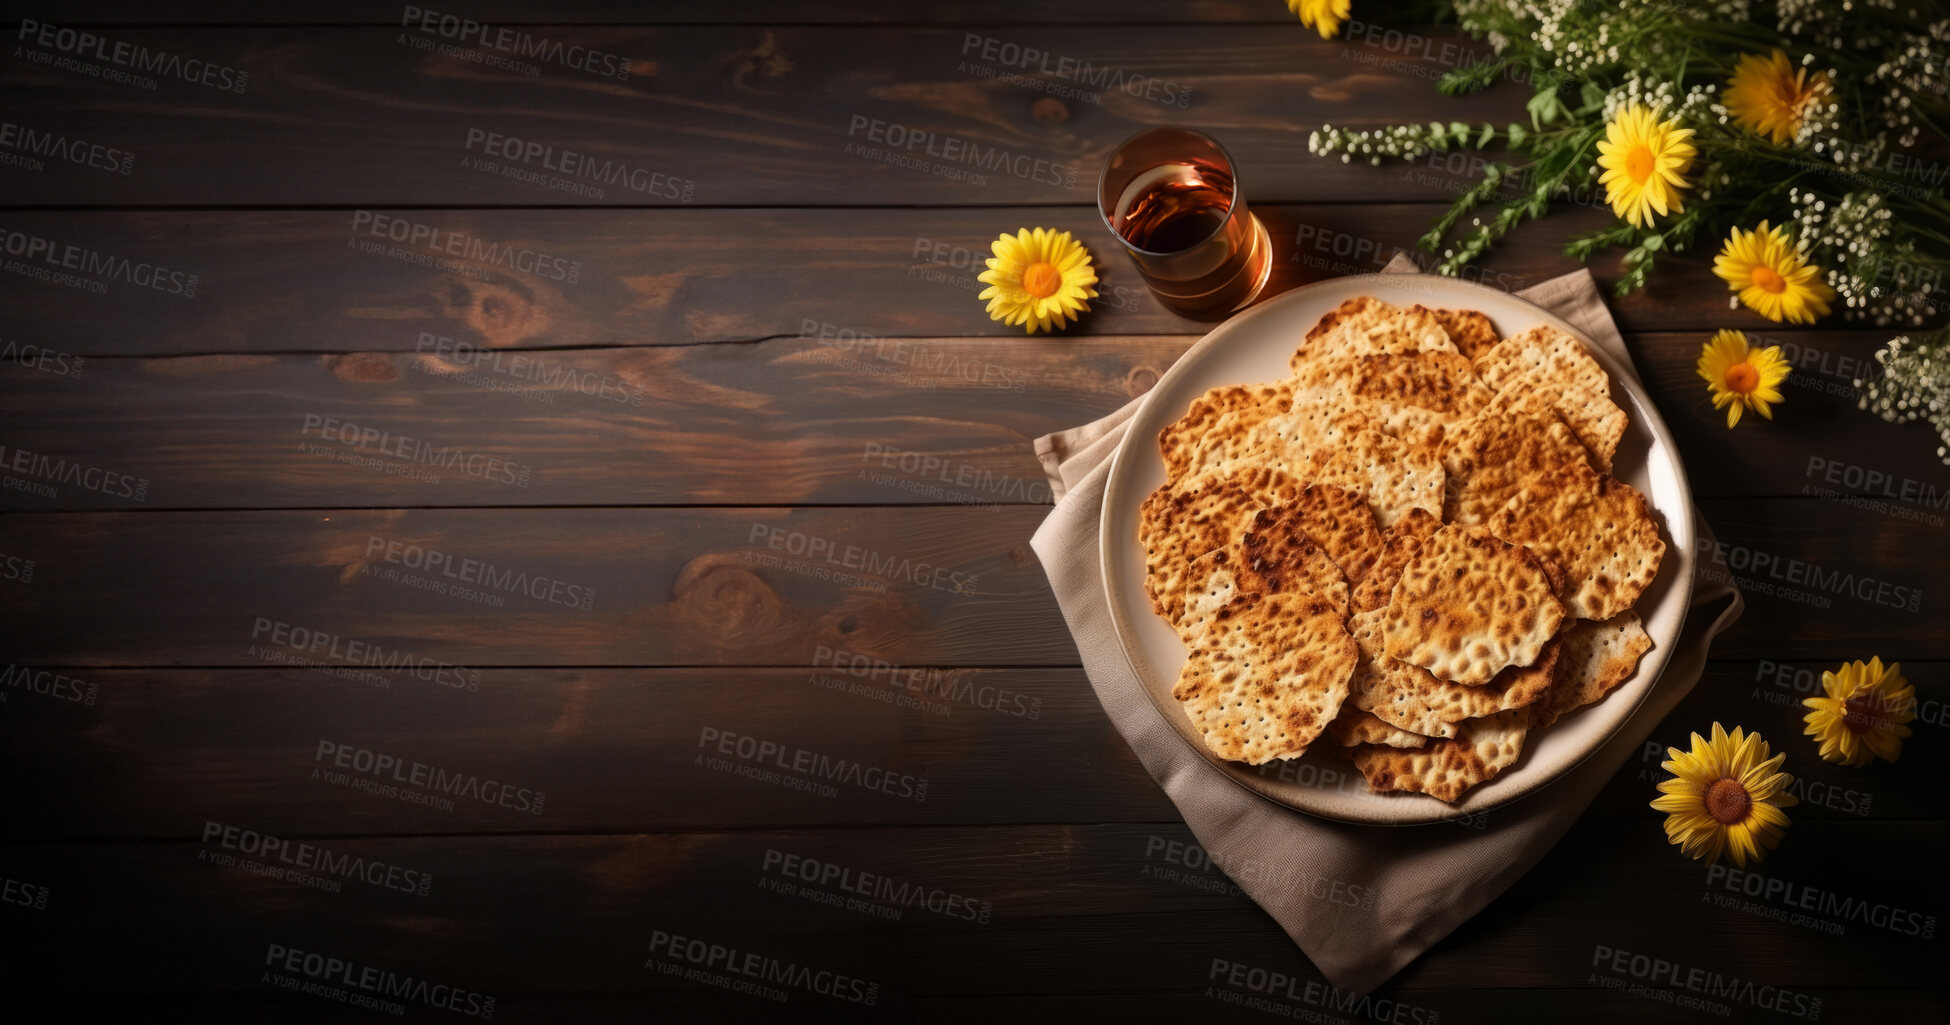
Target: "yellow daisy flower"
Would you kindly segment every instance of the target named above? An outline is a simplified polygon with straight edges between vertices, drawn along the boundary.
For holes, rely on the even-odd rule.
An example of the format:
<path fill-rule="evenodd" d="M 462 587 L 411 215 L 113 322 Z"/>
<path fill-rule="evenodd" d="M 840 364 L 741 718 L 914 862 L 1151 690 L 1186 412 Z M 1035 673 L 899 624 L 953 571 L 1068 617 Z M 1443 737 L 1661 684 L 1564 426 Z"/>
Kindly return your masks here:
<path fill-rule="evenodd" d="M 999 236 L 992 244 L 993 257 L 986 260 L 987 269 L 977 279 L 990 286 L 977 296 L 986 301 L 990 318 L 1013 325 L 1026 325 L 1027 333 L 1064 327 L 1089 308 L 1084 300 L 1097 297 L 1096 276 L 1087 250 L 1066 231 L 1060 233 L 1039 227 Z"/>
<path fill-rule="evenodd" d="M 1810 75 L 1807 68 L 1796 68 L 1783 51 L 1776 48 L 1768 58 L 1752 54 L 1743 56 L 1737 65 L 1724 97 L 1725 105 L 1739 124 L 1779 144 L 1787 144 L 1794 140 L 1809 107 L 1827 99 L 1834 89 L 1826 72 Z"/>
<path fill-rule="evenodd" d="M 1757 350 L 1751 347 L 1743 331 L 1721 330 L 1704 347 L 1696 365 L 1698 375 L 1707 382 L 1714 407 L 1727 409 L 1729 430 L 1738 424 L 1744 410 L 1749 408 L 1771 420 L 1770 404 L 1785 401 L 1778 387 L 1792 369 L 1781 355 L 1779 345 Z"/>
<path fill-rule="evenodd" d="M 1806 734 L 1820 741 L 1819 755 L 1827 761 L 1858 768 L 1878 757 L 1893 762 L 1899 758 L 1903 739 L 1912 734 L 1907 724 L 1916 717 L 1915 690 L 1900 673 L 1900 664 L 1883 665 L 1877 657 L 1866 664 L 1860 661 L 1845 664 L 1838 672 L 1823 672 L 1822 681 L 1825 696 L 1806 698 L 1803 705 L 1813 710 L 1804 717 Z"/>
<path fill-rule="evenodd" d="M 1809 323 L 1830 312 L 1829 301 L 1835 298 L 1835 291 L 1821 280 L 1821 268 L 1806 262 L 1781 226 L 1772 228 L 1763 220 L 1755 230 L 1745 232 L 1734 226 L 1721 252 L 1715 258 L 1713 272 L 1724 280 L 1746 306 L 1775 322 Z"/>
<path fill-rule="evenodd" d="M 1778 770 L 1785 758 L 1785 753 L 1769 757 L 1769 746 L 1756 734 L 1750 734 L 1737 727 L 1730 735 L 1715 721 L 1710 742 L 1692 733 L 1690 753 L 1668 747 L 1669 760 L 1661 765 L 1675 776 L 1657 785 L 1663 795 L 1651 802 L 1651 808 L 1668 813 L 1664 828 L 1671 844 L 1679 845 L 1686 856 L 1716 864 L 1724 852 L 1736 866 L 1744 866 L 1750 857 L 1756 862 L 1777 845 L 1790 820 L 1781 809 L 1799 803 L 1789 789 L 1794 777 Z"/>
<path fill-rule="evenodd" d="M 1616 214 L 1638 228 L 1650 225 L 1654 210 L 1661 216 L 1683 210 L 1679 189 L 1691 187 L 1682 177 L 1691 167 L 1697 151 L 1690 141 L 1694 130 L 1677 128 L 1677 119 L 1659 122 L 1652 111 L 1642 104 L 1634 104 L 1620 111 L 1607 126 L 1606 138 L 1598 142 L 1598 166 L 1606 170 L 1599 180 L 1607 188 L 1607 199 Z"/>
<path fill-rule="evenodd" d="M 1337 35 L 1341 24 L 1350 16 L 1351 0 L 1287 0 L 1287 6 L 1305 24 L 1316 29 L 1323 38 L 1331 38 Z"/>

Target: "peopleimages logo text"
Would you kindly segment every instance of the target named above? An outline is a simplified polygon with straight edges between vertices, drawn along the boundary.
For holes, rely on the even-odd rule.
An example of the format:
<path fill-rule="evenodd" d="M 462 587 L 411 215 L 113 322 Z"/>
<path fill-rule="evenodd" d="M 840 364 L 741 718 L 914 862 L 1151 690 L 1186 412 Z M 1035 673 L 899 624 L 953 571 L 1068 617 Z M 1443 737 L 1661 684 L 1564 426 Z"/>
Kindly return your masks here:
<path fill-rule="evenodd" d="M 0 685 L 54 699 L 89 706 L 96 705 L 100 685 L 47 669 L 37 669 L 10 663 L 0 671 Z M 6 692 L 0 692 L 0 699 L 4 699 Z"/>
<path fill-rule="evenodd" d="M 77 487 L 107 496 L 145 502 L 149 482 L 147 478 L 140 478 L 52 455 L 0 444 L 0 470 Z"/>
<path fill-rule="evenodd" d="M 270 943 L 263 962 L 264 966 L 351 989 L 426 1005 L 484 1019 L 492 1019 L 495 1008 L 494 997 L 368 965 L 364 966 L 340 958 L 294 948 L 278 943 Z"/>
<path fill-rule="evenodd" d="M 81 166 L 126 175 L 132 171 L 134 154 L 128 151 L 78 138 L 72 138 L 62 133 L 45 131 L 7 121 L 0 121 L 0 147 Z"/>
<path fill-rule="evenodd" d="M 198 275 L 146 261 L 136 261 L 83 246 L 21 231 L 0 227 L 0 251 L 33 264 L 42 264 L 98 280 L 117 281 L 185 298 L 195 298 L 200 280 Z"/>
<path fill-rule="evenodd" d="M 353 213 L 352 227 L 356 242 L 360 234 L 476 263 L 506 268 L 546 279 L 573 284 L 579 281 L 582 268 L 581 261 L 521 247 L 486 241 L 470 233 L 456 231 L 361 208 Z"/>
<path fill-rule="evenodd" d="M 505 160 L 539 167 L 573 179 L 584 179 L 599 184 L 624 188 L 646 195 L 685 200 L 695 191 L 696 181 L 672 177 L 666 174 L 544 143 L 474 127 L 467 129 L 464 148 L 470 152 L 476 151 Z"/>
<path fill-rule="evenodd" d="M 704 725 L 701 730 L 697 748 L 738 759 L 749 764 L 771 766 L 786 772 L 849 785 L 925 803 L 929 785 L 928 778 L 889 770 L 857 761 L 829 755 Z"/>
<path fill-rule="evenodd" d="M 1785 557 L 1701 536 L 1696 542 L 1696 550 L 1701 559 L 1712 564 L 1701 572 L 1712 579 L 1725 579 L 1730 575 L 1724 570 L 1715 571 L 1711 566 L 1729 567 L 1741 587 L 1768 592 L 1775 582 L 1852 597 L 1862 601 L 1910 612 L 1919 611 L 1924 592 L 1919 589 L 1847 571 L 1833 569 L 1792 557 Z"/>
<path fill-rule="evenodd" d="M 1607 970 L 1617 976 L 1639 980 L 1650 986 L 1742 1003 L 1796 1017 L 1819 1020 L 1823 999 L 1776 986 L 1759 984 L 1708 969 L 1687 966 L 1660 958 L 1599 944 L 1594 946 L 1591 967 Z"/>
<path fill-rule="evenodd" d="M 406 651 L 258 615 L 254 620 L 251 636 L 254 641 L 267 641 L 278 646 L 342 664 L 381 668 L 390 671 L 403 671 L 418 679 L 469 691 L 479 690 L 480 670 L 420 656 Z"/>
<path fill-rule="evenodd" d="M 1715 863 L 1709 867 L 1706 880 L 1709 887 L 1717 886 L 1728 893 L 1739 894 L 1779 904 L 1785 907 L 1827 916 L 1832 919 L 1869 925 L 1902 935 L 1931 939 L 1934 934 L 1937 918 L 1922 911 L 1882 902 L 1874 902 L 1807 885 Z"/>
<path fill-rule="evenodd" d="M 820 560 L 845 569 L 863 571 L 874 576 L 903 580 L 916 585 L 963 594 L 973 594 L 979 582 L 978 576 L 902 556 L 885 555 L 857 545 L 837 543 L 831 539 L 766 524 L 754 523 L 748 538 L 750 544 L 764 543 L 767 547 L 810 560 Z"/>
<path fill-rule="evenodd" d="M 817 969 L 757 952 L 655 929 L 649 947 L 653 962 L 658 956 L 707 970 L 814 993 L 850 1003 L 871 1006 L 877 1001 L 879 983 L 828 970 Z"/>
<path fill-rule="evenodd" d="M 470 798 L 484 803 L 539 815 L 543 812 L 546 792 L 516 787 L 490 779 L 485 780 L 471 773 L 452 772 L 417 761 L 409 761 L 393 755 L 323 739 L 318 742 L 314 760 L 337 768 L 348 769 L 374 779 L 384 779 L 457 797 Z"/>
<path fill-rule="evenodd" d="M 364 552 L 368 560 L 377 557 L 388 563 L 507 593 L 525 595 L 531 598 L 584 611 L 592 610 L 595 589 L 549 577 L 503 567 L 467 557 L 457 558 L 448 552 L 370 535 Z"/>
<path fill-rule="evenodd" d="M 918 153 L 954 164 L 991 172 L 1003 172 L 1024 180 L 1064 187 L 1074 186 L 1079 173 L 1075 167 L 954 136 L 857 114 L 850 117 L 847 135 L 852 138 L 863 134 L 868 140 L 905 153 Z"/>
<path fill-rule="evenodd" d="M 448 445 L 442 445 L 386 430 L 309 412 L 304 416 L 299 434 L 336 442 L 347 449 L 379 455 L 413 464 L 458 471 L 483 480 L 527 488 L 534 472 L 532 466 Z"/>
<path fill-rule="evenodd" d="M 761 871 L 843 892 L 865 900 L 895 907 L 920 907 L 943 916 L 984 924 L 989 923 L 993 910 L 992 902 L 968 897 L 942 888 L 932 888 L 924 885 L 768 847 L 761 862 Z"/>
<path fill-rule="evenodd" d="M 244 92 L 249 78 L 248 73 L 237 69 L 125 42 L 115 42 L 91 32 L 23 19 L 16 40 L 83 59 L 134 69 L 152 74 L 238 93 Z"/>
<path fill-rule="evenodd" d="M 406 4 L 403 9 L 401 25 L 410 30 L 459 43 L 470 44 L 532 60 L 540 61 L 620 81 L 630 78 L 632 59 L 577 44 L 567 44 L 514 28 L 492 26 L 472 19 Z"/>
<path fill-rule="evenodd" d="M 360 880 L 374 886 L 422 896 L 428 895 L 432 879 L 430 874 L 377 860 L 339 853 L 303 841 L 292 841 L 241 827 L 205 820 L 201 840 L 206 846 L 215 841 L 219 848 L 336 878 Z"/>
<path fill-rule="evenodd" d="M 431 355 L 466 368 L 540 386 L 545 389 L 568 389 L 583 395 L 627 405 L 640 406 L 644 404 L 644 393 L 613 374 L 602 374 L 520 352 L 499 350 L 468 341 L 422 331 L 417 334 L 414 352 Z"/>

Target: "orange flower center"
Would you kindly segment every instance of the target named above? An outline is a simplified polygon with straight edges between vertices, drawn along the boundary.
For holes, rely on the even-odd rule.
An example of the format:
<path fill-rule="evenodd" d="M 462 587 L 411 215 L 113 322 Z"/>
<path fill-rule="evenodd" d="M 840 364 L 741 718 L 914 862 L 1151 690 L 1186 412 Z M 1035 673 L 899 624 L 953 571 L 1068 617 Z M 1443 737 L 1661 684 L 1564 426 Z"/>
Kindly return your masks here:
<path fill-rule="evenodd" d="M 1728 389 L 1741 394 L 1752 393 L 1759 385 L 1759 371 L 1749 362 L 1742 361 L 1729 366 L 1723 376 L 1723 382 Z"/>
<path fill-rule="evenodd" d="M 1778 295 L 1784 292 L 1786 288 L 1786 283 L 1783 277 L 1771 268 L 1766 266 L 1755 266 L 1751 272 L 1752 283 L 1770 293 Z"/>
<path fill-rule="evenodd" d="M 1642 186 L 1652 177 L 1654 166 L 1654 157 L 1649 147 L 1643 144 L 1635 145 L 1628 153 L 1625 162 L 1625 171 L 1634 183 Z"/>
<path fill-rule="evenodd" d="M 1752 806 L 1752 798 L 1738 780 L 1731 778 L 1722 778 L 1712 783 L 1705 796 L 1705 805 L 1710 816 L 1722 824 L 1733 825 L 1744 821 Z"/>
<path fill-rule="evenodd" d="M 1055 266 L 1047 262 L 1038 262 L 1028 267 L 1024 272 L 1022 278 L 1022 288 L 1031 295 L 1040 298 L 1046 298 L 1056 293 L 1062 282 L 1062 275 Z"/>

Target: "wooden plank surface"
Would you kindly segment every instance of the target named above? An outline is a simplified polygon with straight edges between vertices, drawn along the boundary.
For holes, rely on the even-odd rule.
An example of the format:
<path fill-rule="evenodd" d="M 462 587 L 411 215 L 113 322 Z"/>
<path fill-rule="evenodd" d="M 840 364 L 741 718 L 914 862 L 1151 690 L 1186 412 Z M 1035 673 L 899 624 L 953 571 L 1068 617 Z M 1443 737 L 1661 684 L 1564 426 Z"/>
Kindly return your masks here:
<path fill-rule="evenodd" d="M 1110 6 L 1082 0 L 963 0 L 949 4 L 919 5 L 893 0 L 846 0 L 813 6 L 773 0 L 754 0 L 725 4 L 673 3 L 618 4 L 610 0 L 561 0 L 550 5 L 541 20 L 532 5 L 513 0 L 480 0 L 467 4 L 466 17 L 493 25 L 560 24 L 768 24 L 791 23 L 818 24 L 926 23 L 1039 25 L 1044 24 L 1204 24 L 1248 22 L 1290 25 L 1291 17 L 1284 7 L 1250 0 L 1131 0 Z M 62 7 L 62 25 L 163 24 L 330 24 L 399 26 L 406 17 L 405 5 L 375 0 L 357 0 L 315 8 L 292 5 L 269 6 L 234 0 L 197 0 L 156 8 L 97 0 L 75 0 Z M 50 12 L 12 1 L 0 7 L 8 20 Z"/>
<path fill-rule="evenodd" d="M 805 335 L 737 345 L 519 351 L 428 340 L 418 351 L 110 359 L 58 356 L 0 365 L 0 395 L 20 419 L 0 443 L 150 482 L 138 501 L 131 488 L 61 487 L 57 468 L 8 474 L 24 484 L 0 491 L 0 508 L 41 511 L 97 508 L 332 507 L 356 492 L 362 505 L 475 506 L 755 503 L 1046 505 L 1051 496 L 1030 445 L 1034 438 L 1106 415 L 1148 389 L 1193 340 L 1180 335 L 1051 340 L 862 338 L 813 325 Z M 1819 330 L 1778 339 L 1802 368 L 1791 378 L 1777 419 L 1730 433 L 1692 369 L 1701 335 L 1682 332 L 1636 334 L 1627 339 L 1655 404 L 1675 434 L 1696 497 L 1858 494 L 1940 528 L 1950 510 L 1950 470 L 1934 457 L 1927 426 L 1887 424 L 1856 408 L 1854 380 L 1884 339 L 1878 332 Z"/>
<path fill-rule="evenodd" d="M 645 968 L 658 929 L 872 981 L 882 1020 L 1323 1018 L 1389 1022 L 1738 1020 L 1933 1020 L 1946 1002 L 1934 929 L 1950 890 L 1929 856 L 1950 841 L 1942 788 L 1950 716 L 1950 632 L 1941 614 L 1950 479 L 1926 427 L 1887 425 L 1856 409 L 1854 383 L 1888 332 L 1839 318 L 1786 329 L 1733 309 L 1704 251 L 1663 256 L 1652 288 L 1610 303 L 1720 543 L 1700 555 L 1749 599 L 1700 681 L 1531 873 L 1364 1002 L 1331 991 L 1295 945 L 1214 866 L 1100 708 L 1029 541 L 1049 507 L 1031 438 L 1104 415 L 1146 391 L 1208 324 L 1165 312 L 1144 290 L 1093 208 L 1097 167 L 1119 140 L 1150 124 L 1196 124 L 1229 145 L 1278 251 L 1272 290 L 1380 269 L 1474 180 L 1470 156 L 1379 169 L 1306 154 L 1314 126 L 1521 118 L 1527 82 L 1458 101 L 1433 84 L 1482 45 L 1364 8 L 1339 40 L 1322 40 L 1274 0 L 673 5 L 469 3 L 415 25 L 415 6 L 411 5 L 5 4 L 16 40 L 0 63 L 0 122 L 105 148 L 107 165 L 0 165 L 0 776 L 12 784 L 0 834 L 0 1006 L 31 1019 L 314 1021 L 454 1013 L 425 1001 L 375 1012 L 281 986 L 266 949 L 296 947 L 494 998 L 495 1021 L 858 1020 L 860 1005 L 802 989 L 779 1001 Z M 1666 746 L 1719 722 L 1762 730 L 1800 780 L 1787 839 L 1751 877 L 1709 872 L 1666 845 L 1649 802 Z M 1065 337 L 1028 339 L 985 318 L 974 278 L 996 233 L 1037 223 L 1076 233 L 1103 274 L 1098 307 Z M 1921 704 L 1901 762 L 1851 769 L 1819 762 L 1799 720 L 1821 671 L 1870 654 L 1902 660 Z M 1724 326 L 1782 345 L 1797 368 L 1775 420 L 1726 431 L 1692 370 L 1701 342 Z M 1584 193 L 1508 241 L 1471 279 L 1512 291 L 1576 269 L 1562 240 L 1611 217 Z M 786 855 L 957 897 L 986 922 L 915 906 L 845 907 L 845 892 L 784 877 Z M 134 86 L 21 18 L 205 63 L 216 86 L 165 74 Z M 383 866 L 377 876 L 274 877 L 231 846 L 248 831 Z M 1767 989 L 1706 1008 L 1606 960 L 1621 949 Z M 740 738 L 851 767 L 830 780 L 773 778 L 737 753 Z M 454 35 L 463 19 L 506 30 L 531 57 Z M 1324 754 L 1287 771 L 1347 772 Z"/>
<path fill-rule="evenodd" d="M 0 293 L 10 309 L 5 338 L 76 355 L 408 351 L 446 339 L 492 349 L 685 344 L 836 332 L 889 337 L 1023 336 L 989 320 L 976 296 L 988 244 L 1000 232 L 1031 224 L 1072 231 L 1092 249 L 1100 269 L 1102 299 L 1069 335 L 1200 334 L 1211 327 L 1166 311 L 1149 296 L 1091 207 L 884 210 L 867 217 L 841 210 L 365 210 L 257 212 L 15 212 L 6 229 L 127 260 L 76 284 L 0 272 Z M 1390 203 L 1255 207 L 1282 248 L 1270 287 L 1276 291 L 1325 277 L 1378 271 L 1425 232 L 1440 205 Z M 1608 304 L 1624 331 L 1712 331 L 1729 326 L 1786 339 L 1795 335 L 1746 310 L 1728 310 L 1726 288 L 1700 254 L 1675 254 L 1650 287 Z M 1514 237 L 1468 279 L 1514 291 L 1581 268 L 1561 251 L 1564 234 L 1605 222 L 1602 211 L 1573 207 Z M 433 246 L 391 243 L 384 215 L 454 240 L 458 259 Z M 1591 267 L 1602 285 L 1616 279 L 1615 259 L 1607 257 Z"/>
<path fill-rule="evenodd" d="M 14 514 L 4 555 L 34 567 L 0 582 L 0 612 L 22 626 L 13 648 L 17 661 L 67 665 L 248 665 L 249 632 L 260 616 L 373 643 L 408 644 L 423 657 L 470 665 L 807 665 L 821 643 L 913 665 L 1073 665 L 1076 651 L 1028 540 L 1047 511 L 1035 506 L 947 507 L 553 509 Z M 1698 502 L 1721 546 L 1702 552 L 1702 569 L 1747 585 L 1750 611 L 1713 648 L 1723 657 L 1824 658 L 1845 652 L 1879 652 L 1895 659 L 1950 656 L 1950 633 L 1937 609 L 1950 554 L 1937 527 L 1808 498 Z M 193 580 L 202 598 L 195 606 L 172 601 L 172 581 Z"/>
<path fill-rule="evenodd" d="M 1528 91 L 1517 85 L 1462 99 L 1437 95 L 1432 80 L 1458 61 L 1424 45 L 1411 51 L 1325 40 L 1294 21 L 1278 25 L 1174 26 L 1166 49 L 1153 27 L 1041 27 L 1029 33 L 859 26 L 536 27 L 525 34 L 543 48 L 533 60 L 415 27 L 117 29 L 114 41 L 208 63 L 211 84 L 162 75 L 153 90 L 68 70 L 59 61 L 77 57 L 36 32 L 12 43 L 24 54 L 0 65 L 0 115 L 27 125 L 50 125 L 135 155 L 129 170 L 13 174 L 12 204 L 385 205 L 854 205 L 1090 202 L 1104 157 L 1124 138 L 1154 124 L 1192 121 L 1210 128 L 1255 175 L 1244 180 L 1252 202 L 1373 199 L 1373 169 L 1306 155 L 1306 130 L 1322 123 L 1349 124 L 1388 110 L 1391 120 L 1509 121 L 1521 116 Z M 1451 196 L 1447 175 L 1397 182 L 1400 198 Z M 1024 46 L 1038 52 L 1024 85 Z M 194 148 L 173 142 L 193 131 Z"/>
<path fill-rule="evenodd" d="M 426 895 L 343 877 L 338 891 L 251 872 L 241 838 L 140 845 L 3 848 L 0 852 L 53 891 L 45 917 L 130 923 L 89 936 L 61 974 L 78 980 L 92 959 L 138 959 L 129 982 L 167 992 L 256 992 L 266 945 L 275 941 L 405 970 L 447 967 L 452 984 L 492 993 L 687 993 L 698 984 L 642 972 L 647 946 L 658 929 L 806 961 L 880 982 L 895 1008 L 919 995 L 976 991 L 1042 998 L 1146 988 L 1163 996 L 1192 994 L 1215 956 L 1319 980 L 1298 954 L 1264 949 L 1281 935 L 1273 922 L 1214 872 L 1181 865 L 1192 837 L 1181 826 L 1105 825 L 807 833 L 777 830 L 684 836 L 526 837 L 324 841 L 326 852 L 429 876 Z M 1851 883 L 1842 893 L 1884 906 L 1886 927 L 1834 914 L 1864 958 L 1821 956 L 1836 936 L 1703 901 L 1727 881 L 1659 854 L 1664 841 L 1643 822 L 1581 825 L 1501 903 L 1440 944 L 1443 955 L 1405 972 L 1391 997 L 1468 987 L 1494 969 L 1503 989 L 1586 986 L 1596 945 L 1645 952 L 1671 949 L 1674 940 L 1631 922 L 1634 902 L 1664 917 L 1703 913 L 1723 945 L 1705 963 L 1724 973 L 1775 978 L 1792 971 L 1792 988 L 1906 988 L 1930 971 L 1934 945 L 1911 914 L 1935 914 L 1950 891 L 1924 867 Z M 817 901 L 847 884 L 817 883 L 827 864 L 925 889 L 936 899 L 871 901 L 897 917 Z M 1854 823 L 1815 825 L 1838 841 L 1883 847 L 1942 843 L 1941 825 Z M 497 902 L 538 902 L 595 928 L 531 930 L 497 912 Z M 668 903 L 686 891 L 751 893 L 710 915 Z M 1821 871 L 1785 844 L 1770 877 L 1799 880 Z M 1174 941 L 1124 950 L 1119 930 L 1171 928 Z M 167 886 L 90 891 L 89 879 L 166 879 Z M 1628 885 L 1604 871 L 1641 861 L 1660 866 Z M 374 929 L 374 919 L 439 921 L 428 929 Z M 469 971 L 467 953 L 490 950 L 499 969 Z M 146 959 L 128 958 L 129 951 L 161 944 L 180 952 Z M 810 861 L 816 882 L 800 893 L 796 876 Z M 524 864 L 518 883 L 487 868 Z"/>
<path fill-rule="evenodd" d="M 1606 1025 L 1644 1022 L 1649 1012 L 1678 1022 L 1716 1022 L 1728 1020 L 1714 1009 L 1674 1008 L 1673 997 L 1618 994 L 1569 986 L 1525 989 L 1474 988 L 1415 993 L 1427 1001 L 1412 1006 L 1457 1020 L 1494 1020 L 1513 1006 L 1558 1006 L 1579 1008 L 1579 1021 Z M 1221 1005 L 1203 994 L 1202 977 L 1189 979 L 1179 991 L 1040 996 L 1034 1001 L 1040 1012 L 1072 1019 L 1095 1014 L 1125 1018 L 1235 1022 L 1264 1022 L 1268 1014 L 1295 1015 L 1318 1011 L 1321 1005 L 1296 998 L 1281 1004 Z M 202 994 L 117 1000 L 104 994 L 100 1004 L 105 1013 L 160 1011 L 197 1020 L 328 1022 L 344 1020 L 344 1007 L 312 998 Z M 518 994 L 498 1006 L 496 1014 L 518 1019 L 558 1014 L 585 1022 L 640 1022 L 647 999 L 639 995 L 594 996 Z M 1934 1012 L 1940 992 L 1926 989 L 1860 990 L 1806 990 L 1807 1000 L 1822 999 L 1827 1014 L 1842 1010 L 1873 1021 Z M 1020 1011 L 1024 999 L 1016 994 L 993 999 L 984 994 L 959 994 L 943 997 L 920 997 L 892 1012 L 931 1022 L 983 1022 Z M 819 1008 L 804 1003 L 780 1005 L 753 998 L 733 1005 L 742 1022 L 857 1022 L 862 1010 L 842 1002 Z M 682 994 L 659 992 L 654 1002 L 659 1011 L 678 1016 L 704 1017 L 725 1013 L 728 997 L 702 986 Z M 1389 1012 L 1399 1003 L 1371 1003 Z"/>
<path fill-rule="evenodd" d="M 348 642 L 309 649 L 304 636 L 267 629 L 252 649 L 263 661 L 309 659 L 320 668 L 189 670 L 37 669 L 35 679 L 78 681 L 46 694 L 10 685 L 0 722 L 10 777 L 60 758 L 66 782 L 19 795 L 4 830 L 11 841 L 190 840 L 212 819 L 280 836 L 340 836 L 743 831 L 756 829 L 1177 821 L 1177 814 L 1109 724 L 1080 670 L 890 668 L 842 647 L 813 653 L 810 667 L 788 669 L 512 670 L 426 664 L 417 672 L 370 668 Z M 1796 822 L 1935 820 L 1950 728 L 1950 663 L 1907 661 L 1907 675 L 1918 688 L 1918 732 L 1902 764 L 1859 771 L 1821 763 L 1801 731 L 1801 701 L 1839 659 L 1719 661 L 1604 790 L 1590 813 L 1596 820 L 1644 820 L 1666 750 L 1718 721 L 1763 731 L 1799 778 Z M 1323 751 L 1301 763 L 1266 770 L 1360 783 L 1352 768 Z M 448 799 L 438 806 L 377 792 L 381 786 Z M 800 751 L 828 759 L 826 770 L 798 766 Z M 62 699 L 92 685 L 95 705 Z M 510 798 L 470 780 L 513 786 Z M 1493 814 L 1457 828 L 1490 828 Z M 263 709 L 238 729 L 241 709 Z M 377 769 L 382 754 L 401 767 Z"/>

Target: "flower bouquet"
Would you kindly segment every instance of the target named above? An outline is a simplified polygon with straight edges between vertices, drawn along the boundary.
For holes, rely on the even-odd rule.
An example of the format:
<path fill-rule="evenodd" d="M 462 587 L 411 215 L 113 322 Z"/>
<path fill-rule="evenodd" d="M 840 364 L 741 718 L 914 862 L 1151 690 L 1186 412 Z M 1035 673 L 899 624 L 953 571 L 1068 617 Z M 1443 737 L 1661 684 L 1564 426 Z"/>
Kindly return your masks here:
<path fill-rule="evenodd" d="M 1647 0 L 1453 0 L 1442 5 L 1468 33 L 1489 43 L 1491 55 L 1444 75 L 1438 86 L 1446 94 L 1472 93 L 1505 76 L 1534 84 L 1527 124 L 1404 124 L 1375 130 L 1319 129 L 1309 139 L 1310 152 L 1353 160 L 1417 159 L 1437 150 L 1500 148 L 1502 152 L 1418 242 L 1452 275 L 1484 254 L 1521 222 L 1545 215 L 1553 201 L 1596 186 L 1619 220 L 1570 240 L 1566 252 L 1582 260 L 1605 249 L 1624 249 L 1620 295 L 1643 286 L 1661 254 L 1704 243 L 1720 246 L 1713 268 L 1737 301 L 1773 321 L 1806 324 L 1833 315 L 1905 331 L 1876 354 L 1885 372 L 1861 387 L 1861 404 L 1892 420 L 1930 419 L 1945 443 L 1937 452 L 1950 463 L 1950 332 L 1922 329 L 1946 310 L 1942 276 L 1950 263 L 1950 205 L 1941 186 L 1950 171 L 1950 15 L 1943 4 L 1888 0 L 1853 1 Z M 1699 368 L 1733 425 L 1744 407 L 1767 417 L 1786 367 L 1740 338 L 1707 344 Z M 1349 10 L 1345 0 L 1290 0 L 1307 23 L 1331 36 Z"/>

